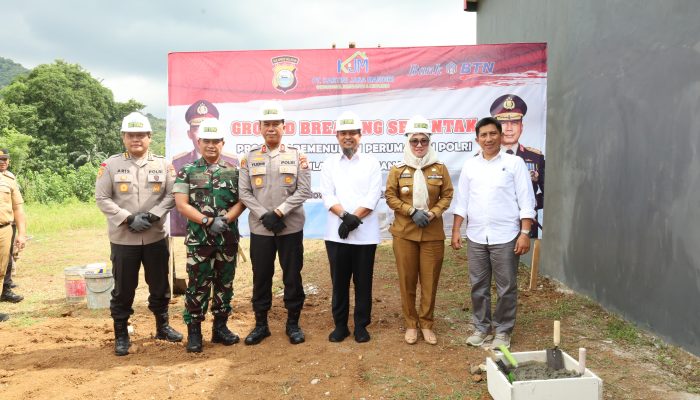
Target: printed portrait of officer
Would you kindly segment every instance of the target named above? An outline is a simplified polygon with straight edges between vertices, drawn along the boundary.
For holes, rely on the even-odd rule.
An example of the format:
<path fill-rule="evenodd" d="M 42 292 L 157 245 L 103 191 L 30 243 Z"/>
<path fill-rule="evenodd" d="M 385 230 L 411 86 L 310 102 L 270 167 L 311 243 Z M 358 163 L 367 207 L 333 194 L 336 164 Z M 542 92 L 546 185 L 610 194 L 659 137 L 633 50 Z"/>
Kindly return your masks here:
<path fill-rule="evenodd" d="M 527 105 L 522 98 L 514 94 L 504 94 L 496 99 L 492 104 L 490 110 L 491 115 L 502 124 L 503 135 L 501 147 L 507 154 L 515 154 L 523 159 L 529 171 L 536 200 L 536 210 L 543 210 L 544 203 L 545 156 L 539 149 L 532 147 L 527 147 L 520 143 L 520 139 L 523 132 L 523 118 L 527 112 Z M 535 238 L 539 237 L 538 224 L 534 224 L 530 234 L 531 238 Z"/>

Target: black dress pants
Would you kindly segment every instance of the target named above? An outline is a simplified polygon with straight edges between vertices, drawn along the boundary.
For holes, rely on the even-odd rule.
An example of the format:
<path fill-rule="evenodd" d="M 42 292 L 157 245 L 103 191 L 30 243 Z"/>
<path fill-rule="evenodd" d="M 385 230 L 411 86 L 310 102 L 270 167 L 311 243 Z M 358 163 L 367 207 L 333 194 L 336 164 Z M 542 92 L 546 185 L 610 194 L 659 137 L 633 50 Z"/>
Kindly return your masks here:
<path fill-rule="evenodd" d="M 332 282 L 332 312 L 335 326 L 347 326 L 349 313 L 349 288 L 351 278 L 353 283 L 355 292 L 354 329 L 364 328 L 370 324 L 371 320 L 373 272 L 375 254 L 377 245 L 358 245 L 329 241 L 325 241 L 330 265 L 330 271 Z"/>
<path fill-rule="evenodd" d="M 284 302 L 286 310 L 294 312 L 302 310 L 305 297 L 301 274 L 303 266 L 303 231 L 294 233 L 278 236 L 270 236 L 258 235 L 251 232 L 250 237 L 250 255 L 253 272 L 253 288 L 252 303 L 254 312 L 268 311 L 272 304 L 272 284 L 274 272 L 274 263 L 278 253 L 283 276 L 284 290 Z"/>
<path fill-rule="evenodd" d="M 145 279 L 149 287 L 148 308 L 155 314 L 167 313 L 171 295 L 168 277 L 168 268 L 169 250 L 167 241 L 165 238 L 160 241 L 145 245 L 122 245 L 110 243 L 112 267 L 115 283 L 110 304 L 111 315 L 114 320 L 127 320 L 133 313 L 133 304 L 135 292 L 138 285 L 140 267 L 143 263 Z"/>

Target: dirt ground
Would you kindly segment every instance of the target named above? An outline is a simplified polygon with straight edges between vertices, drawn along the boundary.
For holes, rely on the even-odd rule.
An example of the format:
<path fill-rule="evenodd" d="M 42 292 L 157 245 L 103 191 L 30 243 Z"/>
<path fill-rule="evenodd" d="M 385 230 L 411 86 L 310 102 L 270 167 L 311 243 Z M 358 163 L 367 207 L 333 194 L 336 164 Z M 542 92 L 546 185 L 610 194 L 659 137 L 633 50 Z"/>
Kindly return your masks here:
<path fill-rule="evenodd" d="M 279 269 L 276 275 L 274 304 L 270 317 L 272 336 L 257 346 L 210 344 L 211 318 L 203 325 L 205 345 L 203 354 L 186 354 L 183 345 L 153 340 L 154 321 L 146 306 L 147 290 L 143 281 L 137 291 L 131 354 L 125 357 L 113 356 L 113 333 L 108 310 L 88 310 L 85 304 L 66 305 L 63 267 L 108 260 L 108 239 L 102 230 L 83 230 L 33 240 L 21 260 L 16 291 L 27 298 L 20 304 L 0 303 L 0 311 L 10 313 L 13 319 L 0 325 L 0 399 L 195 399 L 490 399 L 484 375 L 471 376 L 470 367 L 484 362 L 485 350 L 467 346 L 464 341 L 471 331 L 466 256 L 447 248 L 438 294 L 435 329 L 440 342 L 435 347 L 421 341 L 412 346 L 404 343 L 396 273 L 389 241 L 378 248 L 374 280 L 373 323 L 368 327 L 373 340 L 359 345 L 351 337 L 340 343 L 331 343 L 326 339 L 333 326 L 330 310 L 331 289 L 326 256 L 322 241 L 306 241 L 304 276 L 307 298 L 301 321 L 308 341 L 298 346 L 290 345 L 284 333 L 285 312 L 282 305 Z M 512 343 L 512 351 L 542 350 L 551 346 L 551 320 L 562 319 L 562 349 L 575 357 L 580 346 L 588 349 L 588 367 L 604 380 L 604 399 L 699 399 L 700 385 L 700 360 L 626 324 L 587 299 L 568 293 L 545 278 L 536 291 L 527 291 L 529 270 L 521 269 L 518 321 Z M 250 303 L 252 277 L 250 263 L 240 263 L 235 280 L 234 312 L 230 326 L 244 337 L 255 325 Z M 176 296 L 171 305 L 172 326 L 185 334 L 186 329 L 181 317 L 183 299 Z M 180 265 L 184 263 L 182 239 L 176 239 L 174 248 Z"/>

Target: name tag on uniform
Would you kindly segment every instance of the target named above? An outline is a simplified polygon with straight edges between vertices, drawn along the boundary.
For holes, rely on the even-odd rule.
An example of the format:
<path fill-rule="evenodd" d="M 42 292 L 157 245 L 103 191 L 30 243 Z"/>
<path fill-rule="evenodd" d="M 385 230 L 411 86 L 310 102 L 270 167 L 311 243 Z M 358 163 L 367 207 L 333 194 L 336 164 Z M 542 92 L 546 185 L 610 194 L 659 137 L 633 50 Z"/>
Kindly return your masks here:
<path fill-rule="evenodd" d="M 430 175 L 426 178 L 429 179 L 441 179 L 444 177 L 441 175 Z"/>
<path fill-rule="evenodd" d="M 409 172 L 403 172 L 400 176 L 400 178 L 408 178 L 412 177 L 412 174 Z"/>

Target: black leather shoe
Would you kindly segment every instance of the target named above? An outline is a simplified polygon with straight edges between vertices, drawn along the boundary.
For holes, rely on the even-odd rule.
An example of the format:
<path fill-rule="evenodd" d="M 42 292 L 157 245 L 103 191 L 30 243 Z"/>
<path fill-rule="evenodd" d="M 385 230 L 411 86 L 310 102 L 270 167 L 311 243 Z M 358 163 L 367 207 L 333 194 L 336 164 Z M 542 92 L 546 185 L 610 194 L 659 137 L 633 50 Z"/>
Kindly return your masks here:
<path fill-rule="evenodd" d="M 336 326 L 336 328 L 330 333 L 328 338 L 330 342 L 341 342 L 347 337 L 350 335 L 349 329 L 345 326 Z"/>
<path fill-rule="evenodd" d="M 127 321 L 115 321 L 114 324 L 115 342 L 115 346 L 114 351 L 116 356 L 124 356 L 128 354 L 130 345 L 130 340 L 127 328 Z"/>
<path fill-rule="evenodd" d="M 212 336 L 211 343 L 220 343 L 226 345 L 226 346 L 235 344 L 239 342 L 240 340 L 239 336 L 235 333 L 229 330 L 226 324 L 227 324 L 228 316 L 216 316 L 214 320 L 212 331 Z"/>
<path fill-rule="evenodd" d="M 4 322 L 8 320 L 9 320 L 9 315 L 4 313 L 0 313 L 0 322 Z"/>
<path fill-rule="evenodd" d="M 201 324 L 200 322 L 191 322 L 188 326 L 188 338 L 186 348 L 187 352 L 201 353 L 203 347 L 202 343 Z"/>
<path fill-rule="evenodd" d="M 0 296 L 0 301 L 15 303 L 21 302 L 24 298 L 23 296 L 16 294 L 10 289 L 5 289 Z"/>
<path fill-rule="evenodd" d="M 370 335 L 368 331 L 364 328 L 359 328 L 355 330 L 354 335 L 355 341 L 359 343 L 362 343 L 370 341 Z"/>
<path fill-rule="evenodd" d="M 299 325 L 289 325 L 289 323 L 286 327 L 286 333 L 289 338 L 290 343 L 295 345 L 300 344 L 305 342 L 305 337 L 303 331 Z"/>
<path fill-rule="evenodd" d="M 156 333 L 155 338 L 161 340 L 165 340 L 171 342 L 181 342 L 183 339 L 183 335 L 171 327 L 169 324 L 168 312 L 161 314 L 155 314 L 156 322 Z"/>
<path fill-rule="evenodd" d="M 254 345 L 258 344 L 271 335 L 268 325 L 261 325 L 255 327 L 248 335 L 245 340 L 245 345 Z"/>

